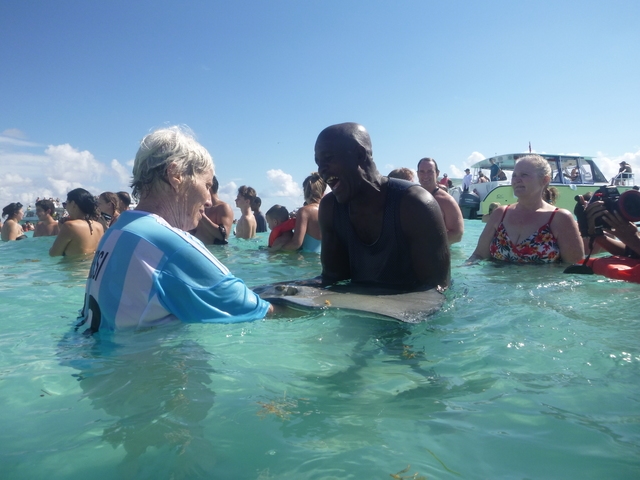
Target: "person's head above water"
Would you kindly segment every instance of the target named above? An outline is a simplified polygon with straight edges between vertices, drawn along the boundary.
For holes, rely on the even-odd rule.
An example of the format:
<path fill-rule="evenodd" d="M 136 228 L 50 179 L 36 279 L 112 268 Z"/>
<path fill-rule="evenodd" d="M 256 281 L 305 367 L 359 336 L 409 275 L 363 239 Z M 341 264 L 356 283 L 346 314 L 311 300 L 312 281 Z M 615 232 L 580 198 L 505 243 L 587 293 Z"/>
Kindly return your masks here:
<path fill-rule="evenodd" d="M 392 170 L 388 175 L 389 178 L 394 178 L 406 180 L 412 182 L 414 181 L 414 173 L 410 168 L 402 167 Z"/>
<path fill-rule="evenodd" d="M 129 193 L 125 191 L 119 191 L 121 192 L 117 192 L 117 194 L 119 202 L 119 209 L 120 211 L 124 211 L 128 210 L 131 203 L 131 197 Z"/>
<path fill-rule="evenodd" d="M 55 205 L 51 200 L 43 199 L 36 202 L 36 214 L 40 221 L 45 221 L 55 213 Z"/>
<path fill-rule="evenodd" d="M 191 132 L 179 126 L 173 126 L 154 131 L 143 139 L 134 161 L 132 186 L 134 197 L 140 199 L 137 209 L 157 214 L 169 223 L 173 227 L 188 231 L 196 227 L 206 208 L 212 206 L 210 190 L 214 171 L 212 158 L 208 151 L 196 141 Z"/>
<path fill-rule="evenodd" d="M 86 190 L 82 188 L 77 188 L 67 193 L 67 199 L 65 207 L 72 219 L 83 219 L 90 220 L 98 218 L 98 202 L 96 197 Z M 74 205 L 70 205 L 72 201 Z"/>
<path fill-rule="evenodd" d="M 367 184 L 374 185 L 380 185 L 381 177 L 373 160 L 370 136 L 364 127 L 356 123 L 343 123 L 326 127 L 319 135 L 315 144 L 315 161 L 318 166 L 318 171 L 323 180 L 330 186 L 339 204 L 347 202 L 356 196 Z"/>
<path fill-rule="evenodd" d="M 327 185 L 318 172 L 312 172 L 303 182 L 303 189 L 305 202 L 308 204 L 315 203 L 319 203 L 323 196 L 325 192 Z"/>
<path fill-rule="evenodd" d="M 22 213 L 22 209 L 23 205 L 21 203 L 17 202 L 16 203 L 12 203 L 3 208 L 2 215 L 3 217 L 7 216 L 7 220 L 11 219 L 18 216 Z"/>
<path fill-rule="evenodd" d="M 436 189 L 437 183 L 437 178 L 439 174 L 439 169 L 437 163 L 433 158 L 425 157 L 418 162 L 417 171 L 419 182 L 422 187 L 431 192 Z"/>
<path fill-rule="evenodd" d="M 207 150 L 197 142 L 192 132 L 180 126 L 173 126 L 166 128 L 159 129 L 144 137 L 134 160 L 132 186 L 134 198 L 143 198 L 154 190 L 164 189 L 171 185 L 167 177 L 178 175 L 184 179 L 193 181 L 198 174 L 210 172 L 213 177 L 214 167 L 211 156 Z"/>
<path fill-rule="evenodd" d="M 525 196 L 542 197 L 546 192 L 551 179 L 551 168 L 548 161 L 538 155 L 531 154 L 520 158 L 516 163 L 513 171 L 511 183 L 515 197 Z"/>

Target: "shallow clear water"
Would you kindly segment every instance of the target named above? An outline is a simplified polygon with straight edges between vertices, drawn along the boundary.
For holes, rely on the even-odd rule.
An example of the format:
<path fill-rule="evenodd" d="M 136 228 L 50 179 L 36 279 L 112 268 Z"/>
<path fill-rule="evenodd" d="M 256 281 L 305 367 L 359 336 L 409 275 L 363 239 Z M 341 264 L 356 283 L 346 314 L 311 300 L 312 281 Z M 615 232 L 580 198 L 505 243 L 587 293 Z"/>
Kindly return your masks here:
<path fill-rule="evenodd" d="M 596 276 L 564 276 L 561 267 L 459 266 L 472 252 L 483 223 L 467 220 L 464 241 L 452 249 L 454 284 L 445 307 L 426 324 L 406 325 L 333 311 L 304 314 L 299 317 L 233 325 L 185 325 L 85 340 L 70 328 L 81 302 L 90 262 L 67 262 L 47 257 L 51 237 L 0 244 L 0 304 L 3 313 L 0 334 L 0 477 L 8 479 L 212 478 L 229 479 L 363 479 L 403 477 L 490 479 L 636 479 L 640 477 L 640 285 L 611 281 Z M 212 250 L 232 271 L 251 286 L 319 274 L 319 259 L 313 255 L 269 255 L 257 249 L 264 239 L 254 242 L 238 242 Z"/>

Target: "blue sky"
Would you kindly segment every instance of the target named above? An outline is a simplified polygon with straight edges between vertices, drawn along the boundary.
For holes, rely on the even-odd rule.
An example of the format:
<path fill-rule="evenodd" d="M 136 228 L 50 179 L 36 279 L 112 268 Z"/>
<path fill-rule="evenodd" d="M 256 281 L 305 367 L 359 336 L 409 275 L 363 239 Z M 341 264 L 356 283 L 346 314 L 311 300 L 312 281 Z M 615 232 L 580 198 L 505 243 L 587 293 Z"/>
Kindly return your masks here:
<path fill-rule="evenodd" d="M 232 202 L 238 185 L 254 185 L 267 208 L 278 202 L 292 208 L 302 203 L 300 184 L 314 170 L 313 147 L 318 133 L 328 125 L 351 120 L 365 125 L 371 134 L 375 161 L 383 175 L 400 166 L 415 168 L 418 159 L 431 155 L 452 178 L 478 158 L 527 150 L 530 140 L 534 151 L 595 156 L 604 174 L 612 176 L 623 158 L 640 171 L 640 27 L 640 1 L 485 1 L 241 1 L 11 1 L 0 2 L 0 207 L 17 200 L 27 205 L 38 196 L 64 197 L 68 190 L 80 185 L 95 193 L 126 189 L 139 139 L 154 128 L 172 124 L 187 124 L 212 154 L 224 199 Z"/>

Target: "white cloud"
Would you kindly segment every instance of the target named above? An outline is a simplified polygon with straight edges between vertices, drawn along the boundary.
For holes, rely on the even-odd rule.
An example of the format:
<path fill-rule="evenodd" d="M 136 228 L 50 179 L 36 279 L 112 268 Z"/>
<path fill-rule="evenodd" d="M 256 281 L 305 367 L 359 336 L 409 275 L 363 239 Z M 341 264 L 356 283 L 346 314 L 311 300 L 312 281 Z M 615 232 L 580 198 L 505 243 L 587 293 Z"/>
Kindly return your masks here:
<path fill-rule="evenodd" d="M 636 177 L 636 184 L 640 183 L 640 150 L 637 151 L 625 153 L 619 156 L 608 157 L 603 152 L 598 152 L 595 158 L 596 163 L 606 178 L 609 180 L 617 174 L 620 167 L 620 162 L 625 161 L 631 166 Z"/>
<path fill-rule="evenodd" d="M 35 147 L 40 146 L 36 143 L 32 142 L 11 136 L 6 135 L 1 133 L 0 138 L 0 144 L 4 144 L 12 146 L 21 147 Z"/>
<path fill-rule="evenodd" d="M 32 183 L 31 179 L 23 177 L 18 174 L 7 173 L 0 177 L 0 183 L 5 186 L 10 185 L 27 185 Z"/>
<path fill-rule="evenodd" d="M 111 162 L 111 168 L 117 173 L 120 184 L 127 188 L 130 182 L 132 175 L 132 171 L 124 166 L 117 160 L 113 159 Z"/>
<path fill-rule="evenodd" d="M 14 128 L 10 129 L 8 129 L 3 131 L 1 135 L 20 139 L 26 139 L 27 137 L 25 133 L 18 129 Z"/>
<path fill-rule="evenodd" d="M 475 151 L 470 155 L 468 156 L 466 160 L 461 167 L 453 164 L 449 165 L 449 178 L 462 178 L 465 174 L 464 169 L 468 168 L 472 165 L 486 158 L 482 153 Z M 445 173 L 447 170 L 440 167 L 441 172 Z"/>
<path fill-rule="evenodd" d="M 302 195 L 302 188 L 294 181 L 292 176 L 279 169 L 267 170 L 267 178 L 271 185 L 268 187 L 267 192 L 268 196 L 281 197 L 297 197 Z"/>
<path fill-rule="evenodd" d="M 98 181 L 106 169 L 104 165 L 96 160 L 94 156 L 87 150 L 79 151 L 67 143 L 62 145 L 49 145 L 45 152 L 51 159 L 49 171 L 49 176 L 70 182 L 77 182 Z"/>

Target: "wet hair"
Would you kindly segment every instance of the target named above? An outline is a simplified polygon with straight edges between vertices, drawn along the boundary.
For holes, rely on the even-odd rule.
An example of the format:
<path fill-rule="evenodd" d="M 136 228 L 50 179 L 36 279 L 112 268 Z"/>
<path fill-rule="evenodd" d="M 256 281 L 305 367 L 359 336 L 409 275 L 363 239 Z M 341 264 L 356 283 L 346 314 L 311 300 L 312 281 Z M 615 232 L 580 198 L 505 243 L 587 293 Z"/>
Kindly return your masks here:
<path fill-rule="evenodd" d="M 212 179 L 212 186 L 210 190 L 214 193 L 212 194 L 218 194 L 219 184 L 217 177 L 214 175 Z"/>
<path fill-rule="evenodd" d="M 423 161 L 432 161 L 435 167 L 437 176 L 440 173 L 438 165 L 436 161 L 432 158 L 428 157 L 425 157 L 420 160 L 419 161 L 417 165 L 417 169 L 419 169 L 420 165 Z"/>
<path fill-rule="evenodd" d="M 253 202 L 257 195 L 256 191 L 252 187 L 244 185 L 238 188 L 238 194 L 244 198 L 246 200 L 250 200 Z"/>
<path fill-rule="evenodd" d="M 119 209 L 120 211 L 124 211 L 128 210 L 131 203 L 131 197 L 128 192 L 122 191 L 118 192 L 117 193 L 117 194 L 119 202 Z"/>
<path fill-rule="evenodd" d="M 388 175 L 388 177 L 393 178 L 401 179 L 409 181 L 414 181 L 414 175 L 412 171 L 408 168 L 404 167 L 396 169 L 395 169 L 391 171 Z"/>
<path fill-rule="evenodd" d="M 319 203 L 323 196 L 327 186 L 326 182 L 322 179 L 318 172 L 312 172 L 303 182 L 303 189 L 305 202 L 308 204 L 311 203 Z"/>
<path fill-rule="evenodd" d="M 98 205 L 97 198 L 83 188 L 77 188 L 67 193 L 67 202 L 73 201 L 84 214 L 85 220 L 98 220 Z"/>
<path fill-rule="evenodd" d="M 36 207 L 40 207 L 45 213 L 49 213 L 52 216 L 55 211 L 55 207 L 54 203 L 50 200 L 44 199 L 40 200 L 39 200 L 35 203 Z"/>
<path fill-rule="evenodd" d="M 3 208 L 2 214 L 3 218 L 5 216 L 9 217 L 6 219 L 11 219 L 23 206 L 21 203 L 17 202 L 16 203 L 12 203 Z"/>
<path fill-rule="evenodd" d="M 211 156 L 207 150 L 197 142 L 192 132 L 185 127 L 177 126 L 172 126 L 165 128 L 159 129 L 145 136 L 142 140 L 134 161 L 133 172 L 133 179 L 131 184 L 133 196 L 138 199 L 146 195 L 161 182 L 168 183 L 167 176 L 167 168 L 173 163 L 177 168 L 177 172 L 183 176 L 192 178 L 214 168 Z"/>
<path fill-rule="evenodd" d="M 286 207 L 279 205 L 274 205 L 266 212 L 266 216 L 276 221 L 281 222 L 286 222 L 289 218 L 289 213 Z"/>

